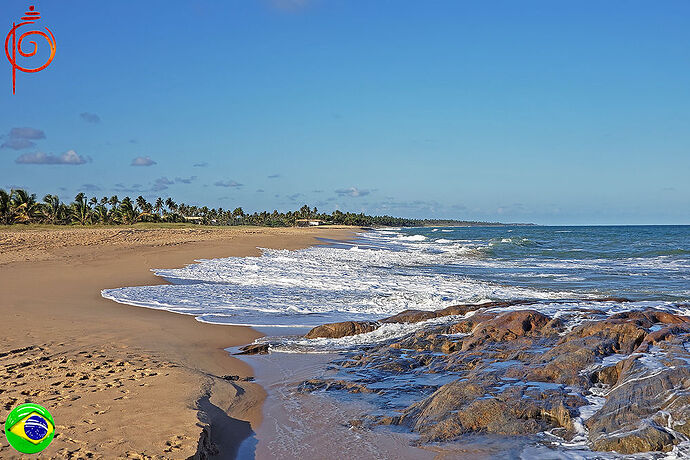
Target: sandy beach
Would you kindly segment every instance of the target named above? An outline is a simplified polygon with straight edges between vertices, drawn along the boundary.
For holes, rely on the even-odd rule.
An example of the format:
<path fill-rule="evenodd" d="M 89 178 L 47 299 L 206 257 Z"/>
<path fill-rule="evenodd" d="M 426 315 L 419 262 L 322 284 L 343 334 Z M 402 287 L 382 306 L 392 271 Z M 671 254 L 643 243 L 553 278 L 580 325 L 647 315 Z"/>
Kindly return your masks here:
<path fill-rule="evenodd" d="M 261 424 L 261 403 L 266 395 L 260 386 L 247 380 L 253 375 L 250 367 L 229 355 L 223 348 L 249 343 L 261 334 L 247 327 L 202 324 L 190 316 L 117 304 L 101 297 L 101 289 L 163 283 L 149 269 L 181 267 L 197 259 L 260 255 L 257 247 L 295 249 L 318 243 L 317 237 L 342 239 L 353 233 L 348 227 L 297 228 L 123 228 L 23 227 L 0 227 L 0 420 L 4 421 L 9 410 L 24 402 L 40 403 L 51 412 L 57 425 L 54 441 L 42 454 L 42 458 L 143 458 L 232 457 L 241 441 Z M 0 437 L 0 458 L 19 458 L 16 452 Z"/>

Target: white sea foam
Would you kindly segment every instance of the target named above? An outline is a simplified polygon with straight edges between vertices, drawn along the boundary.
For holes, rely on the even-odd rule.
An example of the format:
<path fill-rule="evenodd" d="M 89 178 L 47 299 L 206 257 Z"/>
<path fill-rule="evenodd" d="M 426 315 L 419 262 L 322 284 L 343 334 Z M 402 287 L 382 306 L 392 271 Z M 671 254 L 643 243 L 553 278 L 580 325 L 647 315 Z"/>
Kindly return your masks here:
<path fill-rule="evenodd" d="M 569 292 L 549 292 L 476 280 L 461 276 L 429 270 L 429 266 L 447 263 L 454 255 L 415 246 L 404 248 L 368 249 L 367 244 L 372 240 L 385 238 L 385 232 L 367 236 L 360 245 L 346 249 L 321 246 L 295 251 L 263 249 L 261 257 L 232 258 L 203 260 L 180 269 L 156 269 L 155 274 L 174 282 L 168 285 L 127 287 L 102 291 L 103 296 L 118 302 L 194 315 L 203 321 L 230 324 L 259 324 L 312 326 L 332 321 L 378 319 L 411 308 L 431 310 L 454 304 L 499 299 L 573 297 Z M 416 245 L 423 244 L 419 238 L 413 238 Z M 401 238 L 395 235 L 393 245 Z"/>
<path fill-rule="evenodd" d="M 568 286 L 586 280 L 586 275 L 573 275 L 586 270 L 605 272 L 624 270 L 634 274 L 647 266 L 664 270 L 682 270 L 683 260 L 667 264 L 655 259 L 636 259 L 630 268 L 625 262 L 600 259 L 578 260 L 528 259 L 510 260 L 483 257 L 482 251 L 490 246 L 490 239 L 431 239 L 419 234 L 407 235 L 397 229 L 361 233 L 356 243 L 334 247 L 320 246 L 296 251 L 263 249 L 260 257 L 232 258 L 203 260 L 180 269 L 155 269 L 155 274 L 170 280 L 173 284 L 154 286 L 143 286 L 104 290 L 101 295 L 117 302 L 193 315 L 203 322 L 286 327 L 309 327 L 328 322 L 350 320 L 373 320 L 396 314 L 405 309 L 432 310 L 459 303 L 475 303 L 490 300 L 535 299 L 545 300 L 586 299 L 597 294 L 530 285 L 536 280 Z M 583 307 L 583 300 L 571 304 L 545 303 L 534 307 L 550 315 L 562 315 L 564 310 Z M 625 308 L 643 308 L 649 304 L 597 304 L 596 308 L 608 308 L 613 313 Z M 530 239 L 514 237 L 501 240 L 521 244 Z M 473 270 L 476 277 L 463 274 Z M 663 306 L 663 302 L 653 302 L 654 306 Z M 503 275 L 486 278 L 495 272 Z M 513 285 L 505 282 L 512 279 Z"/>

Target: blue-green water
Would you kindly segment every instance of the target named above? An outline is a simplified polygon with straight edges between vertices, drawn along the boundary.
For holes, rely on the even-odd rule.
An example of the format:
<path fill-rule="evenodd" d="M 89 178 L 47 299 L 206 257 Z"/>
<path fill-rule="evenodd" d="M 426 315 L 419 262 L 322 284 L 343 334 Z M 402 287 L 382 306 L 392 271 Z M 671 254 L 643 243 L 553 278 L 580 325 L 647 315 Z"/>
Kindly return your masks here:
<path fill-rule="evenodd" d="M 622 226 L 600 227 L 502 227 L 426 228 L 402 229 L 398 233 L 412 239 L 417 235 L 425 237 L 419 241 L 406 241 L 407 245 L 416 244 L 421 251 L 458 251 L 457 259 L 430 266 L 432 270 L 493 282 L 547 291 L 570 291 L 579 295 L 591 295 L 624 297 L 634 300 L 688 301 L 690 297 L 690 226 Z"/>
<path fill-rule="evenodd" d="M 612 302 L 599 306 L 612 312 L 654 306 L 684 314 L 690 298 L 690 226 L 606 227 L 473 227 L 384 229 L 362 232 L 352 242 L 323 245 L 296 251 L 264 250 L 262 257 L 211 259 L 179 269 L 158 269 L 155 273 L 169 280 L 171 284 L 103 290 L 103 295 L 118 302 L 194 315 L 200 320 L 214 323 L 302 329 L 329 322 L 352 320 L 376 320 L 409 309 L 435 310 L 452 304 L 521 299 L 538 300 L 546 314 L 557 314 L 568 308 L 564 301 L 572 301 L 574 306 L 585 307 L 589 299 L 607 297 L 624 297 L 632 302 Z"/>

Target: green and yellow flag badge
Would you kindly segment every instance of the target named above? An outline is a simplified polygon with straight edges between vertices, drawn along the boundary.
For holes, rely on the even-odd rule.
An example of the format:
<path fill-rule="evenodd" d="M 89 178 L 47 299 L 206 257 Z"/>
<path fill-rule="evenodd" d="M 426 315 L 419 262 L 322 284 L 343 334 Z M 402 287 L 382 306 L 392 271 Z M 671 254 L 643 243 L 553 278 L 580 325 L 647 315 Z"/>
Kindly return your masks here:
<path fill-rule="evenodd" d="M 54 422 L 50 413 L 44 408 L 37 404 L 27 403 L 19 406 L 10 412 L 5 422 L 5 434 L 10 445 L 18 451 L 22 453 L 36 453 L 45 449 L 51 442 L 54 436 Z"/>

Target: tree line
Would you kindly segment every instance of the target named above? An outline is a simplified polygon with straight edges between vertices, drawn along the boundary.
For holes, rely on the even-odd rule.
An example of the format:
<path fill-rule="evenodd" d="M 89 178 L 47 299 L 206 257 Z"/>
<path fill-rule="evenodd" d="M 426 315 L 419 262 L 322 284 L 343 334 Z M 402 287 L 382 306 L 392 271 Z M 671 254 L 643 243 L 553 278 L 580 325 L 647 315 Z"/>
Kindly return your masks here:
<path fill-rule="evenodd" d="M 249 225 L 278 227 L 293 226 L 301 219 L 319 220 L 326 224 L 361 226 L 384 226 L 403 227 L 433 225 L 467 224 L 469 222 L 410 219 L 388 216 L 373 216 L 336 210 L 329 214 L 305 205 L 298 210 L 283 212 L 262 212 L 246 213 L 240 206 L 233 210 L 177 203 L 170 197 L 165 198 L 159 197 L 154 202 L 148 202 L 142 195 L 133 200 L 127 196 L 121 199 L 116 195 L 108 197 L 88 197 L 83 193 L 78 193 L 70 204 L 62 202 L 57 195 L 46 194 L 40 202 L 36 195 L 22 189 L 13 189 L 8 192 L 0 188 L 0 225 L 39 223 L 59 225 L 130 225 L 140 222 L 163 222 L 176 223 L 189 221 L 206 225 Z"/>

